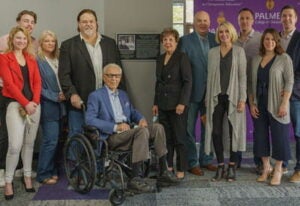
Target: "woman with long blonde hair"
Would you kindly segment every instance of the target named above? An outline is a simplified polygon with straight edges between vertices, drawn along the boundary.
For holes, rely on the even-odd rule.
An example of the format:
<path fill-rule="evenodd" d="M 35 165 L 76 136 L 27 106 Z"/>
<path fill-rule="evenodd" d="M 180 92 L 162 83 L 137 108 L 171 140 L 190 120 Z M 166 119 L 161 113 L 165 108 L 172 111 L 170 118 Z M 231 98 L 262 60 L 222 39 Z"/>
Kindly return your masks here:
<path fill-rule="evenodd" d="M 40 118 L 40 106 L 41 80 L 38 66 L 31 48 L 31 38 L 26 29 L 17 26 L 12 29 L 9 34 L 8 44 L 8 48 L 4 54 L 0 55 L 0 75 L 3 79 L 3 86 L 2 93 L 4 97 L 8 98 L 10 102 L 7 107 L 6 120 L 8 135 L 8 140 L 9 144 L 6 159 L 5 187 L 4 194 L 6 200 L 11 200 L 14 196 L 13 183 L 13 178 L 20 154 L 23 162 L 24 176 L 22 179 L 26 192 L 36 192 L 32 185 L 31 173 L 32 171 L 32 163 L 33 149 Z"/>
<path fill-rule="evenodd" d="M 37 181 L 46 184 L 55 184 L 58 179 L 57 169 L 55 163 L 55 157 L 58 139 L 61 129 L 61 121 L 65 112 L 64 105 L 65 97 L 61 90 L 57 74 L 58 72 L 58 43 L 56 35 L 51 31 L 43 31 L 40 37 L 39 41 L 38 58 L 37 58 L 42 80 L 41 109 L 41 125 L 43 133 L 42 142 L 41 141 L 37 173 Z"/>

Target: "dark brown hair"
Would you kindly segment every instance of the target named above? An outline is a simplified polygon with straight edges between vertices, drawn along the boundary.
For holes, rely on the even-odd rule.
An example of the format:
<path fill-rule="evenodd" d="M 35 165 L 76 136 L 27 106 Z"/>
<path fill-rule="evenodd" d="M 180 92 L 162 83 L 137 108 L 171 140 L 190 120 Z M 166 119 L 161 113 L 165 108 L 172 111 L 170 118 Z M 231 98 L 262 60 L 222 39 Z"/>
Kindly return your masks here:
<path fill-rule="evenodd" d="M 269 28 L 265 29 L 262 35 L 260 43 L 259 54 L 262 56 L 264 56 L 266 52 L 265 48 L 263 44 L 266 34 L 271 34 L 273 37 L 275 41 L 276 45 L 274 50 L 275 54 L 279 54 L 279 55 L 285 52 L 280 43 L 280 36 L 278 32 L 273 28 Z"/>
<path fill-rule="evenodd" d="M 177 30 L 172 28 L 165 28 L 160 35 L 160 41 L 162 42 L 164 37 L 170 35 L 174 36 L 176 42 L 180 41 L 179 40 L 179 34 Z"/>
<path fill-rule="evenodd" d="M 243 8 L 239 10 L 238 14 L 239 14 L 244 11 L 246 11 L 250 12 L 254 20 L 255 16 L 254 18 L 254 13 L 251 9 L 247 8 Z"/>
<path fill-rule="evenodd" d="M 91 9 L 84 9 L 82 10 L 81 10 L 77 16 L 77 22 L 79 23 L 80 22 L 80 18 L 83 14 L 87 13 L 92 14 L 95 18 L 97 26 L 97 30 L 98 29 L 97 16 L 95 11 Z M 77 31 L 80 32 L 79 27 L 77 27 Z"/>
<path fill-rule="evenodd" d="M 297 11 L 295 7 L 291 5 L 286 5 L 281 9 L 280 14 L 281 17 L 283 11 L 286 9 L 290 9 L 294 10 L 296 16 L 298 16 Z"/>
<path fill-rule="evenodd" d="M 27 14 L 28 15 L 32 16 L 34 19 L 35 25 L 37 22 L 37 16 L 35 12 L 27 10 L 24 10 L 20 12 L 16 18 L 16 21 L 19 22 L 21 20 L 22 16 Z"/>

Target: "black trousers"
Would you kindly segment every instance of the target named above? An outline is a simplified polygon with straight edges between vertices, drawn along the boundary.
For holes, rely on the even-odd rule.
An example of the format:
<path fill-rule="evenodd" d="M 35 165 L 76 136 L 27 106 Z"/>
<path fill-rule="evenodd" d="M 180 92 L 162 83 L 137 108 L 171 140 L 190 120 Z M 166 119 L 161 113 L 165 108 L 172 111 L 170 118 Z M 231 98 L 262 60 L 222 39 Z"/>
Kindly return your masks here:
<path fill-rule="evenodd" d="M 0 169 L 5 169 L 6 160 L 6 156 L 8 147 L 8 136 L 6 124 L 6 108 L 0 108 Z"/>
<path fill-rule="evenodd" d="M 225 113 L 228 113 L 229 104 L 228 95 L 219 95 L 218 98 L 218 103 L 215 108 L 213 114 L 213 125 L 212 138 L 215 151 L 218 163 L 224 163 L 224 155 L 223 134 L 223 123 Z M 230 162 L 237 162 L 238 154 L 237 152 L 233 152 L 232 149 L 232 126 L 229 120 L 228 121 L 229 126 L 230 144 Z"/>
<path fill-rule="evenodd" d="M 169 167 L 173 167 L 174 152 L 176 150 L 177 159 L 176 160 L 176 167 L 178 171 L 186 171 L 187 169 L 187 149 L 185 143 L 186 134 L 187 122 L 188 109 L 186 107 L 184 111 L 181 115 L 176 114 L 175 110 L 169 110 L 167 111 L 163 110 L 159 110 L 159 123 L 161 123 L 164 127 L 166 135 L 166 141 L 168 153 L 167 154 L 167 159 L 168 165 Z"/>

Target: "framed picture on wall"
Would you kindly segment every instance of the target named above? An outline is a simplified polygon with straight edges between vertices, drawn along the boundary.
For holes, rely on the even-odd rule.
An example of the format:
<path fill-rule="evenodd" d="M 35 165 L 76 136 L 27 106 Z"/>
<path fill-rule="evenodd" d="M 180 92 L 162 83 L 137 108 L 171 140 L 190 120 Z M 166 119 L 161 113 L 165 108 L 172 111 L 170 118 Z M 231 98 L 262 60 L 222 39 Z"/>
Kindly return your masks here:
<path fill-rule="evenodd" d="M 121 59 L 128 60 L 156 60 L 157 58 L 160 54 L 160 34 L 156 34 L 152 33 L 146 34 L 145 33 L 141 34 L 125 33 L 121 33 L 116 35 L 116 40 L 118 48 L 120 52 L 120 55 Z"/>

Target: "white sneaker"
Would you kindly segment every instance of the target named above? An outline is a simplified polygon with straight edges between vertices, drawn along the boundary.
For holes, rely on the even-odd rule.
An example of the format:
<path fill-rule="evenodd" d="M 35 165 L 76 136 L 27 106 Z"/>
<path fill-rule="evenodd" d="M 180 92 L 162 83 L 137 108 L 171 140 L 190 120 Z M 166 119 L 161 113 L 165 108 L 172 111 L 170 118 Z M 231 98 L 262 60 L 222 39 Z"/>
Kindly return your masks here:
<path fill-rule="evenodd" d="M 23 175 L 23 168 L 19 169 L 18 168 L 15 172 L 15 177 L 22 177 Z M 38 174 L 34 171 L 32 171 L 31 176 L 33 178 L 35 178 L 37 175 Z"/>
<path fill-rule="evenodd" d="M 4 169 L 0 169 L 0 187 L 4 187 L 5 185 L 4 172 L 5 174 Z"/>

